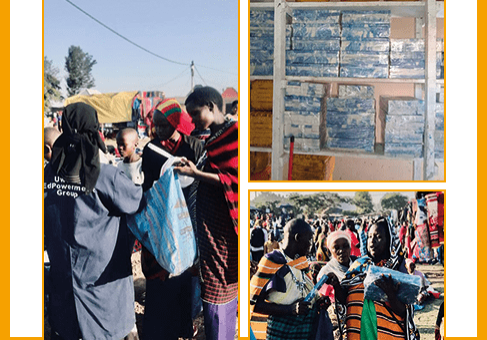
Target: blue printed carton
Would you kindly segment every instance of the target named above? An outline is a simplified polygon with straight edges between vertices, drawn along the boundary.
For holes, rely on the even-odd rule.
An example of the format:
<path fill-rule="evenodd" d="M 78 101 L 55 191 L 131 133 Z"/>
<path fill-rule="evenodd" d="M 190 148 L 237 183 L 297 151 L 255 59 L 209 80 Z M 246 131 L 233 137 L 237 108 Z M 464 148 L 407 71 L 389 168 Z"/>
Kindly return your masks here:
<path fill-rule="evenodd" d="M 366 139 L 374 141 L 375 135 L 375 127 L 371 126 L 360 128 L 361 129 L 350 127 L 336 127 L 332 126 L 332 127 L 327 126 L 326 130 L 327 134 L 327 138 L 346 139 Z"/>
<path fill-rule="evenodd" d="M 390 70 L 390 78 L 404 78 L 421 79 L 425 77 L 424 68 L 425 70 L 425 43 L 424 39 L 391 39 L 391 50 L 390 61 L 391 65 Z M 444 78 L 444 63 L 443 40 L 438 38 L 436 46 L 437 51 L 436 56 L 436 76 L 438 80 Z"/>
<path fill-rule="evenodd" d="M 316 152 L 320 151 L 320 139 L 316 138 L 298 138 L 300 137 L 294 139 L 294 150 L 304 151 L 309 152 Z M 285 150 L 289 150 L 290 146 L 290 137 L 284 137 L 284 148 Z"/>
<path fill-rule="evenodd" d="M 339 58 L 339 51 L 295 51 L 287 50 L 286 53 L 286 65 L 301 64 L 330 64 L 334 66 L 338 66 Z"/>
<path fill-rule="evenodd" d="M 366 112 L 375 113 L 375 100 L 372 98 L 326 98 L 326 105 L 327 111 L 331 111 L 347 113 L 351 114 L 356 113 Z"/>
<path fill-rule="evenodd" d="M 293 136 L 303 138 L 309 138 L 320 139 L 320 132 L 321 114 L 315 114 L 305 115 L 297 114 L 294 112 L 285 112 L 284 117 L 284 136 L 289 137 Z"/>
<path fill-rule="evenodd" d="M 252 52 L 250 56 L 250 63 L 254 64 L 265 63 L 273 63 L 274 58 L 273 57 L 273 51 L 269 50 L 257 50 Z"/>
<path fill-rule="evenodd" d="M 326 144 L 328 148 L 345 149 L 356 150 L 368 152 L 373 153 L 374 151 L 374 142 L 372 138 L 371 140 L 355 139 L 327 138 Z"/>
<path fill-rule="evenodd" d="M 359 66 L 355 67 L 351 66 L 340 66 L 340 77 L 355 78 L 388 78 L 388 70 L 389 68 L 387 64 L 383 66 Z"/>
<path fill-rule="evenodd" d="M 425 40 L 420 38 L 415 38 L 411 39 L 390 39 L 391 48 L 391 52 L 425 52 Z M 444 51 L 443 39 L 437 39 L 436 48 L 437 52 Z"/>
<path fill-rule="evenodd" d="M 386 130 L 385 138 L 385 142 L 386 144 L 391 143 L 402 143 L 415 144 L 419 144 L 423 143 L 423 140 L 424 136 L 421 132 L 420 134 L 416 133 L 397 133 L 389 134 Z"/>
<path fill-rule="evenodd" d="M 250 39 L 260 38 L 267 39 L 273 39 L 274 37 L 274 29 L 271 27 L 266 28 L 260 27 L 251 27 L 249 30 L 249 35 Z"/>
<path fill-rule="evenodd" d="M 326 128 L 327 132 L 326 145 L 329 148 L 345 149 L 369 152 L 374 152 L 375 136 L 375 100 L 373 94 L 373 87 L 369 86 L 347 85 L 341 85 L 338 93 L 345 97 L 333 98 L 327 98 L 326 103 Z"/>
<path fill-rule="evenodd" d="M 412 129 L 413 126 L 424 126 L 424 116 L 420 115 L 416 115 L 400 114 L 396 115 L 392 114 L 387 114 L 386 118 L 386 122 L 391 126 L 395 126 L 399 127 L 403 129 L 407 129 L 409 125 Z"/>
<path fill-rule="evenodd" d="M 375 114 L 352 114 L 354 115 L 349 114 L 345 115 L 330 111 L 327 110 L 326 115 L 326 126 L 332 128 L 332 127 L 353 128 L 365 128 L 370 127 L 375 125 Z"/>
<path fill-rule="evenodd" d="M 265 25 L 268 26 L 273 26 L 274 24 L 274 11 L 272 10 L 250 10 L 249 17 L 250 26 L 258 25 L 259 26 Z"/>
<path fill-rule="evenodd" d="M 284 99 L 285 101 L 285 111 L 302 111 L 317 112 L 321 112 L 321 98 L 305 96 L 286 95 Z"/>
<path fill-rule="evenodd" d="M 301 82 L 288 82 L 285 89 L 285 96 L 308 96 L 322 98 L 329 92 L 330 88 L 328 85 L 322 84 L 316 84 Z"/>
<path fill-rule="evenodd" d="M 249 43 L 250 47 L 250 53 L 251 57 L 254 52 L 254 51 L 265 50 L 269 51 L 274 52 L 274 39 L 272 38 L 252 38 L 254 39 L 250 39 Z"/>
<path fill-rule="evenodd" d="M 250 63 L 250 74 L 257 76 L 267 76 L 273 74 L 273 63 L 274 41 L 274 10 L 250 10 L 249 17 L 250 25 L 249 29 Z"/>
<path fill-rule="evenodd" d="M 261 64 L 263 63 L 254 63 L 250 60 L 250 75 L 261 76 L 265 76 L 272 75 L 273 73 L 273 62 Z"/>
<path fill-rule="evenodd" d="M 293 19 L 293 23 L 307 23 L 312 22 L 316 23 L 331 24 L 339 25 L 340 21 L 340 11 L 336 10 L 319 10 L 295 9 L 292 14 Z"/>
<path fill-rule="evenodd" d="M 338 77 L 339 68 L 338 64 L 333 65 L 333 64 L 295 64 L 291 65 L 286 65 L 286 76 L 299 76 L 320 77 Z"/>
<path fill-rule="evenodd" d="M 339 25 L 333 25 L 314 23 L 297 23 L 287 27 L 286 32 L 287 37 L 291 37 L 291 32 L 293 37 L 300 37 L 305 38 L 310 40 L 314 39 L 319 40 L 326 40 L 332 38 L 340 38 L 340 29 Z"/>
<path fill-rule="evenodd" d="M 391 15 L 390 11 L 342 11 L 342 19 L 341 21 L 342 25 L 351 25 L 361 23 L 390 23 Z"/>
<path fill-rule="evenodd" d="M 285 92 L 284 135 L 285 139 L 284 141 L 288 147 L 289 141 L 288 139 L 292 136 L 296 137 L 295 146 L 295 150 L 312 151 L 318 151 L 326 135 L 325 124 L 325 112 L 322 99 L 330 93 L 330 86 L 326 84 L 322 84 L 301 82 L 290 81 L 286 83 Z"/>
<path fill-rule="evenodd" d="M 362 85 L 338 85 L 338 98 L 347 99 L 345 98 L 353 99 L 351 98 L 370 99 L 374 99 L 374 86 Z"/>
<path fill-rule="evenodd" d="M 357 41 L 359 40 L 352 41 L 348 41 L 342 40 L 341 47 L 341 51 L 352 51 L 375 52 L 389 52 L 390 48 L 389 39 L 375 39 L 370 41 Z"/>
<path fill-rule="evenodd" d="M 347 40 L 351 41 L 356 40 L 365 40 L 379 38 L 390 38 L 390 24 L 369 24 L 360 24 L 346 25 L 348 26 L 343 25 L 341 34 L 342 40 Z"/>
<path fill-rule="evenodd" d="M 286 39 L 286 50 L 305 51 L 311 51 L 309 50 L 318 51 L 340 51 L 340 38 L 336 38 L 323 40 L 314 40 L 304 39 L 301 37 L 294 37 L 291 39 Z"/>
<path fill-rule="evenodd" d="M 384 143 L 384 154 L 388 156 L 405 156 L 415 158 L 421 158 L 423 155 L 423 144 L 401 143 Z"/>
<path fill-rule="evenodd" d="M 425 110 L 425 104 L 423 100 L 420 100 L 413 97 L 400 97 L 380 96 L 380 108 L 385 111 L 389 115 L 415 115 L 424 116 Z"/>
<path fill-rule="evenodd" d="M 379 67 L 383 66 L 388 67 L 389 63 L 389 55 L 386 53 L 377 53 L 369 54 L 366 52 L 357 52 L 342 52 L 340 55 L 340 60 L 341 66 L 354 67 L 364 66 L 367 67 Z"/>

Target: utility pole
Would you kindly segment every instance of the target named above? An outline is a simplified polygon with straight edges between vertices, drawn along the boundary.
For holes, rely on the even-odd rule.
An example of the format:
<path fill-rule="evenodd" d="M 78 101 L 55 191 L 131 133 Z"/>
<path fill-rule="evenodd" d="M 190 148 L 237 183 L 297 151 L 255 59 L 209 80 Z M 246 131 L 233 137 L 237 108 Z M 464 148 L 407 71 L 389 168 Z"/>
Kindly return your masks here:
<path fill-rule="evenodd" d="M 194 61 L 192 61 L 191 64 L 191 92 L 193 92 L 194 88 Z"/>

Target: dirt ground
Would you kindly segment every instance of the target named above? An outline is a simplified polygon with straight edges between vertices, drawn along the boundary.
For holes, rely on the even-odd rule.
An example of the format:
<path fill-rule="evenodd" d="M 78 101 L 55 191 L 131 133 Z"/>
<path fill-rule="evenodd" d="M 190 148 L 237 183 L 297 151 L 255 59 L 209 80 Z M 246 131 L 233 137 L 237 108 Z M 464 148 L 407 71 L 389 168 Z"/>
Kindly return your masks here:
<path fill-rule="evenodd" d="M 439 299 L 429 300 L 425 303 L 425 309 L 415 312 L 415 322 L 420 334 L 421 340 L 434 340 L 434 330 L 439 308 L 444 299 L 444 269 L 440 264 L 434 265 L 417 265 L 417 269 L 424 273 L 426 277 L 431 283 L 434 289 L 442 294 Z M 136 323 L 139 333 L 142 334 L 143 328 L 143 320 L 145 296 L 145 280 L 141 268 L 140 252 L 132 254 L 132 263 L 134 276 L 135 298 L 135 303 Z M 192 339 L 201 340 L 206 340 L 204 329 L 203 316 L 201 312 L 197 317 L 194 322 L 198 330 L 198 334 Z M 45 318 L 45 335 L 43 339 L 50 340 L 51 336 L 50 328 L 47 318 Z M 237 320 L 235 339 L 238 339 L 238 318 Z"/>
<path fill-rule="evenodd" d="M 415 312 L 415 318 L 414 316 L 415 323 L 420 333 L 421 340 L 434 340 L 434 330 L 439 308 L 444 299 L 444 267 L 436 263 L 436 265 L 417 265 L 417 269 L 422 272 L 431 283 L 435 290 L 441 293 L 440 299 L 431 300 L 427 301 L 423 310 Z M 443 330 L 440 331 L 443 335 Z"/>
<path fill-rule="evenodd" d="M 143 331 L 143 322 L 145 298 L 145 278 L 142 272 L 141 265 L 141 253 L 139 252 L 132 254 L 132 266 L 134 278 L 135 302 L 136 323 L 139 335 L 140 336 Z M 204 328 L 203 312 L 201 312 L 194 321 L 194 324 L 198 330 L 197 335 L 192 339 L 199 340 L 205 340 L 206 338 Z M 47 311 L 45 307 L 44 330 L 44 340 L 51 340 L 51 331 L 47 317 Z M 238 317 L 237 319 L 235 339 L 238 339 Z"/>
<path fill-rule="evenodd" d="M 140 252 L 132 254 L 132 265 L 134 277 L 135 299 L 136 324 L 140 335 L 143 331 L 144 298 L 145 300 L 145 278 L 142 272 L 140 258 Z M 201 312 L 194 321 L 194 326 L 195 324 L 198 330 L 197 336 L 192 339 L 199 340 L 205 340 L 206 338 L 204 328 L 204 322 L 203 315 Z M 237 322 L 236 328 L 235 339 L 238 339 L 238 317 Z"/>

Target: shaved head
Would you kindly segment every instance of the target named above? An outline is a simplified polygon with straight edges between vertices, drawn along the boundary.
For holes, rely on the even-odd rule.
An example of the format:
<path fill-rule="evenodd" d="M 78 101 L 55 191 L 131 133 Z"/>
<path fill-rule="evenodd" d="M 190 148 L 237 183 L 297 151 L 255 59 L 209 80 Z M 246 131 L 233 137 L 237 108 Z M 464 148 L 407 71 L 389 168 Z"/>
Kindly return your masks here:
<path fill-rule="evenodd" d="M 127 128 L 120 130 L 117 135 L 117 140 L 120 139 L 127 138 L 125 137 L 132 139 L 132 138 L 137 141 L 138 139 L 138 135 L 136 130 L 131 128 Z"/>
<path fill-rule="evenodd" d="M 285 254 L 294 259 L 296 255 L 303 256 L 307 255 L 310 251 L 313 234 L 312 230 L 309 224 L 302 219 L 292 219 L 285 225 L 284 230 L 284 234 L 283 247 Z"/>
<path fill-rule="evenodd" d="M 52 156 L 52 150 L 54 143 L 59 136 L 61 135 L 60 131 L 55 128 L 51 127 L 48 127 L 44 129 L 44 158 L 48 161 L 50 161 Z"/>
<path fill-rule="evenodd" d="M 55 128 L 51 127 L 48 127 L 44 129 L 44 143 L 49 145 L 51 148 L 55 141 L 60 135 L 61 134 L 60 131 Z"/>
<path fill-rule="evenodd" d="M 302 219 L 292 219 L 286 224 L 284 228 L 284 232 L 289 234 L 291 238 L 292 237 L 297 234 L 305 233 L 312 230 L 309 224 Z"/>

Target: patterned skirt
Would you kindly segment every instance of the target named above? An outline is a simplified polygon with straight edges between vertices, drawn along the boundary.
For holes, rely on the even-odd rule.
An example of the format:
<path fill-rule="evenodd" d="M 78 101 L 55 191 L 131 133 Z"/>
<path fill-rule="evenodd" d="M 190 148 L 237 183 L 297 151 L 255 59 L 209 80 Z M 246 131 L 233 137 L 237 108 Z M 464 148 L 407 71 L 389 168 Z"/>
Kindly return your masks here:
<path fill-rule="evenodd" d="M 267 340 L 307 340 L 315 338 L 318 325 L 318 315 L 316 304 L 309 312 L 307 315 L 287 316 L 269 316 L 267 327 Z"/>
<path fill-rule="evenodd" d="M 202 291 L 201 296 L 203 301 L 215 304 L 225 304 L 236 298 L 238 294 L 238 236 L 235 232 L 234 226 L 231 218 L 229 212 L 225 197 L 222 189 L 213 185 L 204 182 L 200 182 L 197 197 L 197 223 L 198 245 L 200 254 L 201 282 Z"/>

